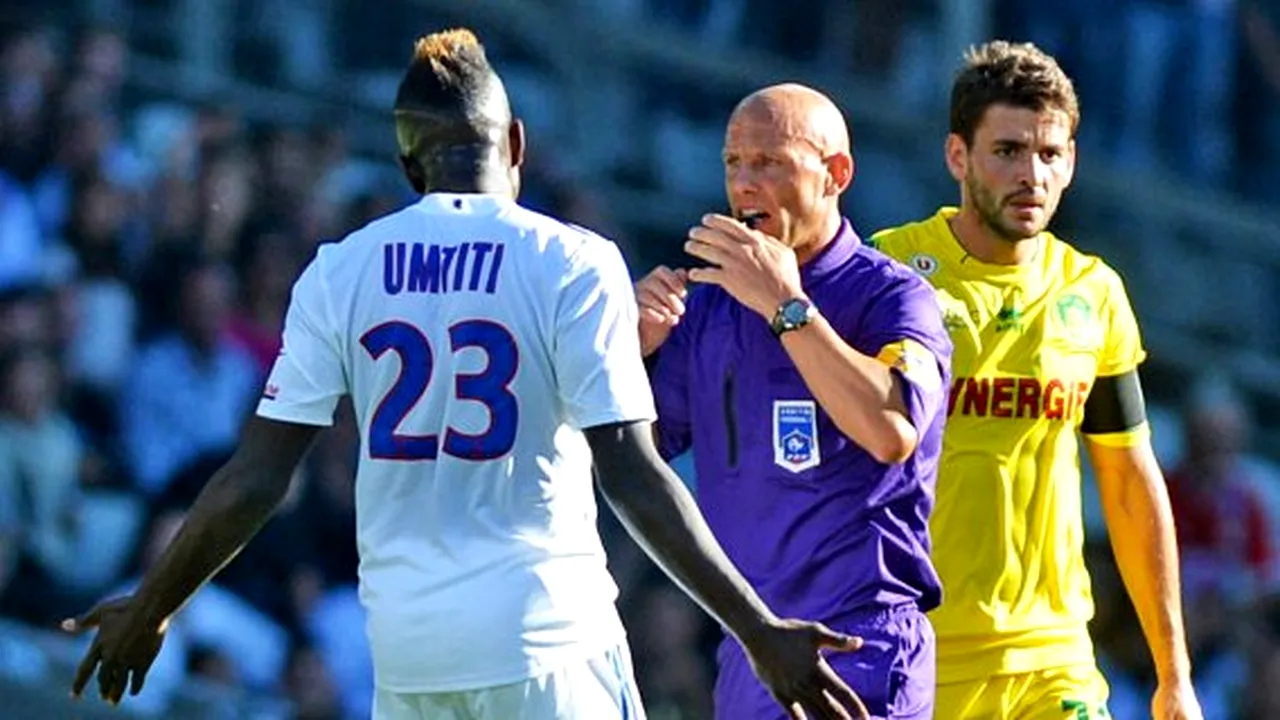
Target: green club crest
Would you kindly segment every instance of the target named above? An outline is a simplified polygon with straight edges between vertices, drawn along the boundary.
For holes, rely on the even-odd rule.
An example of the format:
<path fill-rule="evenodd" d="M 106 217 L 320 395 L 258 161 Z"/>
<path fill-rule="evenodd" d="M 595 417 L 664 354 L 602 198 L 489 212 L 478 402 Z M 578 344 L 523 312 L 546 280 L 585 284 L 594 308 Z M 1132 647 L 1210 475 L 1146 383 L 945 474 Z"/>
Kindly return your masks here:
<path fill-rule="evenodd" d="M 1089 325 L 1093 320 L 1093 309 L 1089 302 L 1079 295 L 1074 293 L 1069 293 L 1060 297 L 1056 303 L 1056 311 L 1057 317 L 1062 326 L 1068 330 L 1074 332 L 1080 331 Z"/>

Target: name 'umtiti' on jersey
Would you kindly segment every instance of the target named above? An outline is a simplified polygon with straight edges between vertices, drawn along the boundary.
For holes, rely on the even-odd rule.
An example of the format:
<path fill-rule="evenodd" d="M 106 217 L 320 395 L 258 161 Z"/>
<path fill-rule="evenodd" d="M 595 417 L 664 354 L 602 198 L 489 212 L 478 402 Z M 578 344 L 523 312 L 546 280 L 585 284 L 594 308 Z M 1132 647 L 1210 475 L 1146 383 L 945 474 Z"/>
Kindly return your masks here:
<path fill-rule="evenodd" d="M 465 291 L 495 294 L 505 246 L 501 243 L 474 241 L 453 245 L 395 242 L 383 246 L 383 270 L 384 290 L 389 295 L 397 295 L 403 292 L 436 294 Z"/>

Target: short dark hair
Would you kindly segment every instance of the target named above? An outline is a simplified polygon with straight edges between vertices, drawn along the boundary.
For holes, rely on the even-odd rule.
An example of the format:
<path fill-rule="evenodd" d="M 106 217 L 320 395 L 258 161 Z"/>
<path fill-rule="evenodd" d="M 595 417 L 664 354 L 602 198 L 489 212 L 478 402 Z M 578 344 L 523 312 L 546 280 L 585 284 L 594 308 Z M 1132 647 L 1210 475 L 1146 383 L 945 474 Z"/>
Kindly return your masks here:
<path fill-rule="evenodd" d="M 484 114 L 494 84 L 499 81 L 489 62 L 484 48 L 473 33 L 466 29 L 452 29 L 423 36 L 416 41 L 411 62 L 398 88 L 395 103 L 398 144 L 403 155 L 413 157 L 421 150 L 424 126 L 432 128 L 434 136 L 447 129 L 459 142 L 478 141 L 483 137 L 494 119 Z"/>
<path fill-rule="evenodd" d="M 1014 43 L 996 40 L 969 49 L 964 56 L 963 66 L 953 84 L 950 101 L 950 132 L 958 135 L 968 144 L 972 144 L 975 132 L 989 107 L 999 104 L 1039 111 L 1049 109 L 1062 111 L 1068 116 L 1072 137 L 1076 132 L 1080 119 L 1078 99 L 1072 82 L 1054 58 L 1030 43 Z"/>

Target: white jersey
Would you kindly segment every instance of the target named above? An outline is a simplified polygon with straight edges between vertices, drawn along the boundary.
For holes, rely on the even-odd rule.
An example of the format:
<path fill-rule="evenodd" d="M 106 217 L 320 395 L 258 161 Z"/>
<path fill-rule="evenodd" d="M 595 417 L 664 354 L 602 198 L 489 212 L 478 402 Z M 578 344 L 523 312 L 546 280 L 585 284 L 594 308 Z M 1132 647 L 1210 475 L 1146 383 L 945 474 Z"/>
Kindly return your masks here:
<path fill-rule="evenodd" d="M 444 692 L 488 687 L 532 678 L 604 651 L 624 640 L 615 602 L 617 594 L 597 531 L 590 451 L 581 429 L 608 423 L 655 419 L 655 409 L 639 349 L 633 284 L 615 244 L 494 195 L 435 193 L 320 250 L 295 284 L 281 349 L 257 412 L 265 418 L 316 425 L 330 425 L 340 395 L 351 395 L 363 440 L 356 484 L 360 588 L 379 687 L 394 692 Z"/>

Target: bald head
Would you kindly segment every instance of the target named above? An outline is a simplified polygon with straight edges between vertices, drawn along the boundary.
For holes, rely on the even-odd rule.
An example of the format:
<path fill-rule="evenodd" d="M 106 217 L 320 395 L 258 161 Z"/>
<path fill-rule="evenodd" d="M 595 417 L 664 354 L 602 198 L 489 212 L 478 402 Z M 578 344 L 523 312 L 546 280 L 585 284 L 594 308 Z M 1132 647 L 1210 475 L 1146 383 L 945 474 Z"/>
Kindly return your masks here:
<path fill-rule="evenodd" d="M 782 84 L 761 89 L 744 98 L 733 111 L 726 131 L 723 155 L 727 195 L 733 212 L 740 217 L 753 216 L 757 228 L 796 249 L 801 260 L 826 244 L 842 225 L 838 199 L 853 180 L 854 168 L 847 125 L 838 107 L 822 93 L 799 84 Z"/>
<path fill-rule="evenodd" d="M 791 82 L 767 87 L 750 94 L 737 105 L 730 119 L 730 125 L 738 119 L 769 123 L 783 136 L 811 143 L 823 155 L 850 152 L 850 140 L 847 126 L 840 110 L 827 96 L 809 87 Z"/>

